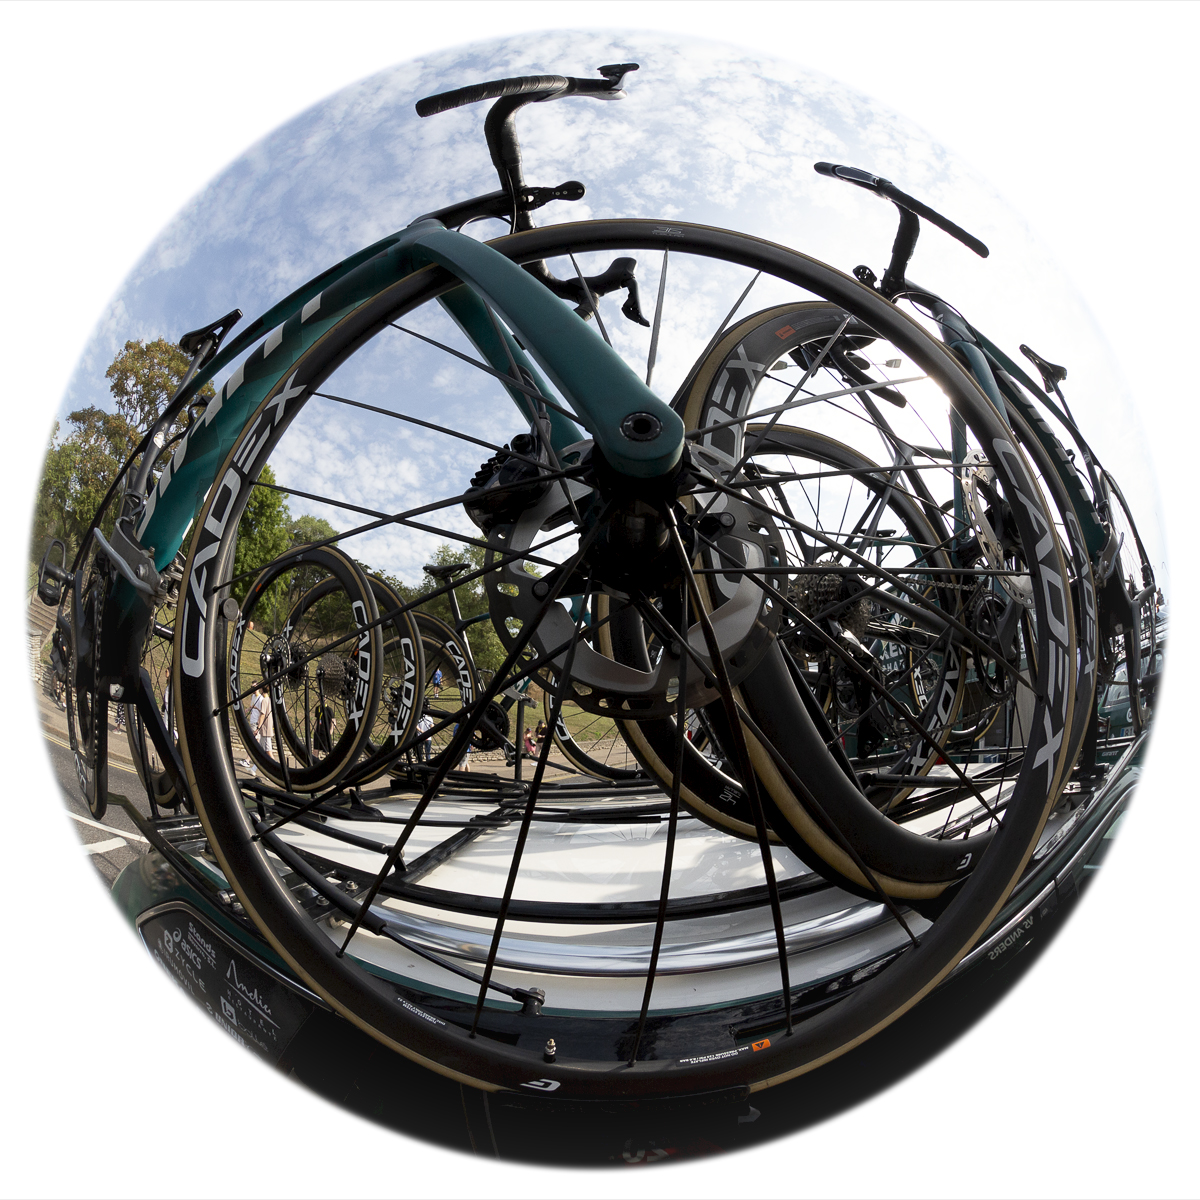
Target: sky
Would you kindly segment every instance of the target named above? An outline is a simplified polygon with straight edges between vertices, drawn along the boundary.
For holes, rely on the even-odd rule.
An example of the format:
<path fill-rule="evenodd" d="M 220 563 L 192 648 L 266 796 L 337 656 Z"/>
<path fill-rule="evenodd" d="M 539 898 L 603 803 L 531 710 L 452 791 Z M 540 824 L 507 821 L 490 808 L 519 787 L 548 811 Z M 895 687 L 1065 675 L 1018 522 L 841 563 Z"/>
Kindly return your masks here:
<path fill-rule="evenodd" d="M 59 405 L 59 417 L 86 404 L 112 405 L 103 371 L 127 339 L 175 338 L 237 306 L 250 319 L 327 267 L 425 212 L 497 187 L 481 130 L 487 105 L 470 106 L 423 120 L 413 111 L 416 98 L 485 79 L 544 72 L 591 77 L 598 63 L 639 61 L 619 103 L 574 99 L 524 108 L 518 117 L 527 181 L 548 186 L 581 177 L 588 189 L 582 202 L 553 204 L 535 215 L 537 224 L 623 216 L 658 218 L 727 227 L 796 248 L 846 270 L 865 260 L 882 276 L 897 222 L 893 205 L 812 171 L 815 160 L 849 163 L 882 175 L 966 227 L 992 249 L 986 261 L 932 227 L 925 227 L 909 276 L 944 295 L 1016 359 L 1022 341 L 1069 368 L 1068 398 L 1103 462 L 1110 463 L 1134 510 L 1159 574 L 1166 580 L 1159 505 L 1137 408 L 1088 309 L 1024 219 L 966 162 L 889 106 L 810 67 L 728 43 L 652 33 L 544 32 L 454 48 L 397 64 L 339 90 L 273 130 L 214 177 L 158 234 L 105 308 Z M 389 512 L 451 493 L 450 447 L 389 422 L 318 402 L 296 424 L 273 461 L 279 483 Z M 330 390 L 394 405 L 396 380 L 407 382 L 410 411 L 474 429 L 501 443 L 519 429 L 509 410 L 497 413 L 488 382 L 465 365 L 394 346 L 381 336 L 366 358 L 339 372 Z M 668 398 L 731 301 L 676 272 L 656 372 L 656 390 Z M 438 539 L 402 536 L 392 528 L 363 538 L 354 552 L 373 565 L 414 583 Z M 644 362 L 646 336 L 609 312 L 618 345 Z M 355 521 L 350 512 L 293 499 L 292 513 L 312 512 L 345 529 Z M 647 308 L 654 293 L 653 262 L 641 266 Z M 446 320 L 423 331 L 458 342 Z M 480 237 L 500 234 L 499 222 L 476 226 Z M 451 526 L 470 532 L 462 515 Z"/>
<path fill-rule="evenodd" d="M 1187 663 L 1197 580 L 1193 557 L 1195 393 L 1187 347 L 1200 314 L 1187 269 L 1196 259 L 1195 166 L 1182 150 L 1195 124 L 1190 77 L 1198 16 L 1193 5 L 987 5 L 923 5 L 764 5 L 738 4 L 288 5 L 158 8 L 6 5 L 0 17 L 10 54 L 1 86 L 8 119 L 0 135 L 10 182 L 3 195 L 10 286 L 0 300 L 10 371 L 10 487 L 24 531 L 46 431 L 97 324 L 169 222 L 223 170 L 298 112 L 396 63 L 474 40 L 567 25 L 677 33 L 685 12 L 688 32 L 835 77 L 909 117 L 1005 197 L 1085 296 L 1113 356 L 1061 356 L 1075 372 L 1108 360 L 1155 435 L 1153 470 L 1174 562 L 1173 662 Z M 956 1044 L 889 1092 L 831 1121 L 754 1153 L 623 1178 L 470 1162 L 369 1127 L 267 1073 L 182 1004 L 119 923 L 78 849 L 39 752 L 10 751 L 9 879 L 17 895 L 52 899 L 61 919 L 14 945 L 3 1002 L 9 1030 L 6 1191 L 28 1195 L 328 1194 L 345 1188 L 346 1157 L 319 1149 L 265 1157 L 239 1138 L 210 1139 L 199 1162 L 181 1122 L 162 1119 L 162 1097 L 176 1071 L 188 1111 L 227 1112 L 231 1094 L 322 1132 L 325 1146 L 352 1146 L 354 1190 L 364 1194 L 527 1195 L 531 1189 L 584 1195 L 997 1195 L 1192 1195 L 1195 1053 L 1192 873 L 1178 854 L 1198 839 L 1186 668 L 1167 672 L 1157 732 L 1138 799 L 1087 900 L 1030 977 Z M 1032 332 L 1007 328 L 999 242 L 987 263 L 936 261 L 916 276 L 955 295 L 983 327 L 1025 341 Z M 36 744 L 28 693 L 14 686 L 5 715 L 12 747 Z M 975 196 L 967 203 L 919 192 L 987 242 L 995 237 Z M 840 266 L 879 260 L 891 237 L 879 224 L 875 254 L 830 240 L 817 252 Z M 1121 419 L 1103 421 L 1111 462 L 1143 459 Z M 24 595 L 12 567 L 6 618 L 17 629 Z M 8 677 L 23 679 L 24 638 L 11 639 Z M 312 230 L 333 245 L 360 240 L 349 216 L 345 230 Z M 197 303 L 201 316 L 162 329 L 174 335 L 226 309 Z M 769 145 L 789 136 L 768 114 L 756 125 Z M 128 1113 L 159 1130 L 154 1138 L 128 1134 Z M 282 291 L 264 270 L 263 294 Z M 1021 287 L 1026 306 L 1040 288 Z"/>

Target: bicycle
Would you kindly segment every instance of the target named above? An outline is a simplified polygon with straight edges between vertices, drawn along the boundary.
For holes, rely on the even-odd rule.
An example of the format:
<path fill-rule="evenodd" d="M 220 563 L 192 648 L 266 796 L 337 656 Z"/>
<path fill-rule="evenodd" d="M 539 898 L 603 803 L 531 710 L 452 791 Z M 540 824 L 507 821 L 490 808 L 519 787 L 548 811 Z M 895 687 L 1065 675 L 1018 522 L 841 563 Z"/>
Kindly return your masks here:
<path fill-rule="evenodd" d="M 526 186 L 512 117 L 522 105 L 576 95 L 619 98 L 629 63 L 587 81 L 545 76 L 478 85 L 420 102 L 422 116 L 493 98 L 485 129 L 502 189 L 428 214 L 317 277 L 229 339 L 237 311 L 181 339 L 193 362 L 183 384 L 114 485 L 71 569 L 44 570 L 67 589 L 61 616 L 72 637 L 72 742 L 93 813 L 106 803 L 104 711 L 111 698 L 134 707 L 176 791 L 195 807 L 224 878 L 284 961 L 340 1013 L 409 1057 L 469 1084 L 602 1098 L 764 1087 L 815 1067 L 892 1021 L 947 975 L 998 911 L 1031 855 L 1074 763 L 1078 645 L 1068 566 L 1032 469 L 998 408 L 955 354 L 878 290 L 800 254 L 744 235 L 678 223 L 614 220 L 533 228 L 532 210 L 583 196 L 583 185 Z M 389 512 L 278 484 L 316 504 L 335 502 L 364 518 L 339 543 L 384 527 L 483 547 L 485 566 L 384 611 L 353 560 L 320 544 L 233 571 L 239 517 L 262 468 L 313 404 L 367 413 L 455 447 L 441 498 Z M 239 776 L 231 739 L 246 688 L 229 655 L 243 610 L 232 589 L 299 570 L 320 551 L 352 615 L 319 654 L 356 650 L 364 707 L 342 760 L 313 762 L 305 793 Z M 434 723 L 448 738 L 414 794 L 380 793 L 370 838 L 335 803 L 399 762 L 412 741 L 362 758 L 383 683 L 381 631 L 474 577 L 484 579 L 505 664 Z M 552 694 L 551 729 L 567 705 L 619 722 L 643 766 L 665 783 L 666 799 L 580 789 L 546 794 L 547 737 L 527 788 L 452 775 L 501 692 L 528 677 Z M 430 359 L 464 363 L 513 402 L 508 424 L 455 429 L 402 398 L 390 409 L 339 391 L 393 332 L 403 335 L 408 379 L 431 380 Z M 525 849 L 559 833 L 594 847 L 624 829 L 665 829 L 661 872 L 620 899 L 598 896 L 582 848 L 578 871 L 518 888 Z M 964 718 L 963 655 L 990 665 L 1009 720 L 992 762 L 958 761 L 948 746 Z M 171 643 L 178 744 L 169 734 L 141 662 L 155 601 L 191 526 Z M 753 390 L 718 386 L 733 373 L 775 379 L 773 364 L 737 358 L 747 323 L 730 324 L 751 292 L 768 306 L 749 319 L 779 347 L 787 399 L 750 413 Z M 797 517 L 785 481 L 766 458 L 809 454 L 816 480 L 842 501 L 842 521 Z M 845 746 L 808 660 L 812 646 L 844 665 L 859 745 Z M 245 355 L 164 461 L 156 440 L 208 380 Z M 637 261 L 624 254 L 591 275 L 580 265 L 624 250 L 662 254 L 652 319 L 642 312 Z M 482 894 L 464 886 L 463 848 L 505 850 L 509 865 Z M 856 633 L 866 602 L 867 625 L 908 664 L 893 678 L 877 672 Z M 881 463 L 855 445 L 864 427 L 880 446 L 924 448 L 922 461 Z M 288 659 L 282 645 L 259 674 L 270 685 L 316 660 L 316 647 Z M 654 370 L 691 362 L 671 404 L 650 390 Z M 507 221 L 510 233 L 484 245 L 460 230 L 484 217 Z M 619 290 L 626 323 L 609 331 L 599 301 Z M 668 274 L 690 287 L 686 312 L 667 311 Z M 958 553 L 968 527 L 982 549 L 972 561 Z M 867 347 L 885 374 L 860 380 Z M 810 384 L 834 367 L 838 385 L 814 393 Z M 804 408 L 803 430 L 777 419 Z M 625 359 L 644 350 L 645 378 Z M 991 616 L 970 624 L 965 601 Z M 883 423 L 877 399 L 902 415 Z M 99 518 L 116 508 L 111 536 Z M 440 869 L 447 886 L 421 882 Z"/>

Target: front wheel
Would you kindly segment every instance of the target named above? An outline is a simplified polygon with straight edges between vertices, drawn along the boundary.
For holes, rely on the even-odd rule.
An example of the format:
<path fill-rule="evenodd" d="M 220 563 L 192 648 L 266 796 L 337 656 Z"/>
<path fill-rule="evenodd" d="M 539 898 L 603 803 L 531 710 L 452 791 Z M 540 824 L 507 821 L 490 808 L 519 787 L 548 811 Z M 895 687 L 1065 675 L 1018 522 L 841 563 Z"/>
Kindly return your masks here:
<path fill-rule="evenodd" d="M 182 615 L 175 640 L 182 754 L 210 844 L 245 908 L 289 966 L 341 1014 L 389 1046 L 459 1081 L 487 1089 L 554 1091 L 557 1098 L 639 1098 L 771 1086 L 843 1053 L 900 1015 L 948 973 L 995 915 L 1025 866 L 1063 779 L 1062 735 L 1071 713 L 1071 640 L 1062 560 L 1055 538 L 1035 553 L 1044 510 L 1023 459 L 969 378 L 922 326 L 849 277 L 793 251 L 735 233 L 675 223 L 598 221 L 534 230 L 491 243 L 515 264 L 544 261 L 556 275 L 600 272 L 614 254 L 640 254 L 643 296 L 661 294 L 649 330 L 630 325 L 602 300 L 606 331 L 632 367 L 666 393 L 699 397 L 688 443 L 705 473 L 673 504 L 605 527 L 607 553 L 591 559 L 582 445 L 561 448 L 560 469 L 537 465 L 538 431 L 488 370 L 437 301 L 453 302 L 457 281 L 431 268 L 389 283 L 371 264 L 332 287 L 282 330 L 282 349 L 253 351 L 237 379 L 267 381 L 196 522 L 185 582 L 206 598 Z M 1031 575 L 1035 655 L 1015 665 L 1029 681 L 1028 739 L 982 773 L 947 767 L 933 819 L 948 837 L 900 829 L 861 788 L 856 777 L 805 702 L 804 663 L 783 653 L 793 608 L 788 578 L 859 574 L 873 605 L 912 600 L 915 620 L 964 635 L 953 603 L 922 604 L 930 580 L 953 590 L 963 566 L 909 562 L 898 574 L 876 552 L 910 536 L 872 522 L 889 500 L 834 526 L 777 502 L 771 481 L 743 473 L 744 425 L 783 405 L 804 411 L 804 424 L 890 470 L 889 440 L 863 407 L 872 390 L 904 389 L 896 437 L 937 449 L 903 414 L 956 411 L 995 474 L 994 494 L 1011 505 L 1014 557 L 997 575 Z M 444 759 L 367 795 L 379 822 L 301 821 L 240 778 L 231 757 L 223 632 L 213 618 L 233 583 L 237 520 L 268 461 L 282 490 L 296 489 L 341 524 L 339 547 L 378 570 L 412 580 L 438 540 L 486 548 L 481 577 L 497 576 L 487 633 L 491 685 L 425 690 Z M 663 792 L 595 798 L 544 786 L 452 770 L 499 693 L 531 675 L 581 708 L 638 724 L 638 710 L 674 721 Z M 726 314 L 760 296 L 792 313 L 831 304 L 851 316 L 856 337 L 895 345 L 905 366 L 882 381 L 793 390 L 807 369 L 785 352 L 791 382 L 770 382 L 780 351 L 730 362 L 724 391 L 696 378 L 730 331 Z M 719 705 L 726 721 L 707 726 L 770 816 L 765 825 L 749 796 L 750 841 L 693 819 L 679 794 L 689 714 Z M 617 672 L 602 648 L 601 596 L 629 618 L 625 636 L 658 653 L 646 667 Z M 372 447 L 359 469 L 312 451 L 352 404 L 356 443 Z M 909 789 L 920 784 L 904 748 L 885 740 L 865 756 Z M 647 533 L 634 550 L 664 548 L 649 583 L 630 582 L 619 538 Z M 496 482 L 519 500 L 463 509 L 468 489 Z M 893 878 L 940 901 L 920 917 L 885 881 Z M 880 833 L 874 862 L 848 837 L 861 815 Z M 439 603 L 445 589 L 418 581 L 405 596 L 414 609 Z M 936 456 L 921 464 L 941 479 L 935 510 L 952 492 L 953 472 Z M 529 474 L 498 469 L 519 436 Z M 946 824 L 946 791 L 962 791 L 963 826 Z M 297 900 L 298 880 L 330 902 L 318 910 Z M 855 471 L 823 466 L 822 491 Z M 831 778 L 841 807 L 813 804 Z M 706 604 L 719 625 L 705 642 Z M 918 495 L 903 469 L 895 486 Z M 905 721 L 911 745 L 927 741 Z"/>

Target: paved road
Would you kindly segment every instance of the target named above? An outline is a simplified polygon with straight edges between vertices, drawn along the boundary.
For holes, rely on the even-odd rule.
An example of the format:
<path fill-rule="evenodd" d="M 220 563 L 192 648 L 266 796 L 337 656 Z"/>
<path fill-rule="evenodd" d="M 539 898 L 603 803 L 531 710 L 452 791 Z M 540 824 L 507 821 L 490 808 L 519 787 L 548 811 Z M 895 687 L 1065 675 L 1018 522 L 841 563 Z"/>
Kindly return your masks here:
<path fill-rule="evenodd" d="M 69 814 L 72 818 L 86 853 L 101 876 L 111 886 L 122 869 L 150 848 L 124 810 L 111 805 L 101 822 L 96 822 L 83 802 L 76 776 L 74 761 L 64 733 L 43 727 L 43 732 L 53 769 Z M 109 769 L 109 790 L 126 796 L 138 804 L 139 810 L 148 813 L 144 803 L 144 792 L 137 775 L 112 763 Z"/>
<path fill-rule="evenodd" d="M 39 694 L 38 703 L 43 735 L 54 771 L 68 810 L 87 853 L 97 870 L 110 886 L 124 867 L 150 848 L 129 817 L 121 808 L 111 804 L 101 823 L 93 819 L 82 798 L 69 745 L 64 712 L 45 694 Z M 125 733 L 109 723 L 109 792 L 123 795 L 132 801 L 143 815 L 150 816 L 144 789 L 129 760 Z M 504 768 L 498 754 L 495 762 L 476 763 L 488 772 L 511 778 L 514 770 Z M 546 775 L 547 780 L 572 778 L 574 773 L 552 761 Z M 524 776 L 527 780 L 533 775 L 534 763 L 526 761 Z"/>

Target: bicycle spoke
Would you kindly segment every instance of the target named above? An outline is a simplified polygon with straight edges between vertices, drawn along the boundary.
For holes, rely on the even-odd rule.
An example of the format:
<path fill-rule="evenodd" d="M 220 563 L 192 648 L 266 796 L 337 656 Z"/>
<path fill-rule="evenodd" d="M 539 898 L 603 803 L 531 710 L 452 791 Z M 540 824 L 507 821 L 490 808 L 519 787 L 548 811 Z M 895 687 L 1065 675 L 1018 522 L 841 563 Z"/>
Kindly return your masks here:
<path fill-rule="evenodd" d="M 483 974 L 471 1028 L 471 1036 L 475 1036 L 483 1009 L 487 985 L 491 978 L 530 826 L 549 756 L 552 740 L 548 735 L 543 741 L 518 832 Z M 568 687 L 576 650 L 587 612 L 587 604 L 583 603 L 574 625 L 573 634 L 560 677 L 552 713 L 552 724 L 558 720 Z M 591 589 L 590 573 L 583 594 L 587 596 Z"/>
<path fill-rule="evenodd" d="M 646 386 L 650 387 L 654 367 L 656 362 L 667 276 L 669 250 L 664 250 L 655 310 L 647 359 L 646 376 Z"/>
<path fill-rule="evenodd" d="M 851 318 L 848 314 L 830 338 L 824 344 L 811 365 L 806 370 L 801 379 L 790 392 L 785 405 L 793 400 L 813 376 L 845 329 Z M 763 430 L 759 431 L 753 444 L 743 452 L 741 457 L 731 470 L 727 473 L 730 478 L 735 478 L 758 449 L 764 439 L 772 432 L 785 409 L 781 408 L 771 419 Z"/>
<path fill-rule="evenodd" d="M 991 655 L 993 649 L 963 624 L 944 610 L 933 608 L 923 594 L 904 582 L 893 572 L 877 566 L 863 556 L 842 546 L 838 542 L 821 531 L 807 526 L 800 522 L 791 522 L 798 530 L 816 538 L 833 549 L 838 550 L 898 589 L 912 596 L 917 606 L 925 608 L 960 634 L 973 645 Z M 786 522 L 785 518 L 764 504 L 749 497 L 739 497 L 748 505 Z M 708 484 L 735 496 L 739 495 L 716 479 L 710 479 Z M 733 570 L 742 571 L 753 579 L 755 574 L 769 572 L 760 570 L 751 571 L 736 565 Z M 1017 676 L 1032 689 L 1032 684 L 1022 676 Z M 1001 572 L 1005 575 L 1015 574 L 1011 572 Z M 975 573 L 963 571 L 963 575 Z"/>
<path fill-rule="evenodd" d="M 381 515 L 378 519 L 305 545 L 303 551 L 308 552 L 337 544 L 341 541 L 377 530 L 389 524 L 404 524 L 407 518 L 459 505 L 469 498 L 467 492 L 444 500 L 435 501 L 400 513 Z M 256 566 L 251 569 L 230 577 L 220 586 L 229 587 L 236 583 L 256 577 L 264 567 Z M 254 486 L 304 497 L 305 493 L 257 480 Z M 498 492 L 518 489 L 526 483 L 497 486 L 494 491 Z M 582 468 L 572 467 L 563 472 L 564 478 L 575 478 Z M 334 507 L 346 507 L 341 502 L 331 499 L 320 500 Z M 553 478 L 547 473 L 546 479 Z"/>
<path fill-rule="evenodd" d="M 568 639 L 528 662 L 521 668 L 503 676 L 498 671 L 494 678 L 500 680 L 498 692 L 503 692 L 543 669 L 567 649 L 570 643 Z M 407 744 L 394 748 L 383 761 L 378 759 L 351 768 L 339 783 L 333 794 L 356 783 L 361 775 L 373 766 L 393 762 L 411 746 Z M 460 708 L 437 724 L 422 738 L 415 739 L 414 743 L 425 740 L 448 726 L 466 718 L 474 711 Z M 592 635 L 611 621 L 617 612 L 611 610 L 610 615 L 588 626 L 587 634 Z"/>
<path fill-rule="evenodd" d="M 437 535 L 485 550 L 489 548 L 487 542 L 454 531 L 404 518 L 397 515 L 390 516 L 365 507 L 288 487 L 258 481 L 254 485 L 332 507 L 384 519 L 390 523 Z M 526 558 L 541 565 L 553 568 L 559 565 L 549 560 L 539 558 L 528 552 Z"/>
<path fill-rule="evenodd" d="M 612 343 L 603 322 L 599 309 L 598 299 L 593 295 L 586 279 L 583 275 L 573 253 L 569 251 L 568 255 L 575 270 L 578 281 L 581 285 L 591 313 L 596 317 L 597 324 L 604 341 L 611 347 Z"/>
<path fill-rule="evenodd" d="M 558 482 L 577 527 L 583 523 L 568 485 L 562 475 L 562 468 L 552 442 L 540 421 L 533 421 L 532 426 L 554 469 L 559 475 Z M 518 380 L 522 379 L 521 371 L 513 355 L 509 342 L 490 303 L 484 299 L 483 303 L 491 324 L 504 350 L 512 377 Z M 496 448 L 500 452 L 526 462 L 538 468 L 540 473 L 542 464 L 525 456 L 515 454 L 509 449 Z M 544 417 L 546 409 L 543 402 L 539 399 L 539 414 Z"/>
<path fill-rule="evenodd" d="M 390 322 L 391 327 L 429 344 L 454 356 L 499 380 L 507 386 L 528 396 L 573 421 L 583 422 L 583 418 L 551 401 L 538 390 L 514 379 L 508 375 L 447 345 L 394 322 Z"/>
<path fill-rule="evenodd" d="M 734 700 L 738 718 L 750 731 L 770 756 L 795 793 L 805 796 L 814 809 L 821 814 L 826 829 L 847 854 L 914 945 L 919 945 L 919 939 L 914 935 L 895 902 L 880 885 L 876 876 L 862 859 L 855 847 L 842 830 L 828 816 L 816 795 L 806 786 L 774 744 L 751 718 L 741 703 Z M 690 643 L 684 632 L 676 629 L 657 613 L 672 639 L 678 642 L 684 650 L 680 663 L 690 658 L 702 673 L 706 673 L 708 669 Z M 699 713 L 706 728 L 709 724 Z M 686 609 L 683 626 L 686 630 Z"/>
<path fill-rule="evenodd" d="M 352 925 L 338 953 L 342 956 L 383 881 L 399 861 L 417 820 L 422 816 L 451 768 L 451 764 L 457 761 L 478 724 L 478 719 L 505 685 L 504 677 L 519 660 L 520 656 L 536 632 L 538 625 L 555 602 L 562 588 L 599 533 L 612 507 L 611 501 L 606 507 L 600 520 L 584 537 L 576 554 L 549 590 L 535 619 L 527 623 L 518 636 L 503 666 L 475 704 L 476 717 L 461 722 L 445 753 L 443 761 L 435 771 L 403 832 L 397 840 L 363 902 L 359 917 Z"/>
<path fill-rule="evenodd" d="M 927 742 L 932 750 L 941 754 L 943 749 L 895 697 L 890 694 L 857 660 L 815 621 L 805 614 L 785 597 L 755 578 L 755 583 L 822 640 L 849 668 L 862 677 L 873 690 L 882 690 L 883 696 L 898 712 L 900 719 L 910 726 L 919 738 Z M 992 815 L 996 815 L 982 795 L 966 775 L 950 757 L 944 760 L 950 768 L 972 792 L 981 805 Z M 699 540 L 723 557 L 724 552 L 716 545 L 701 536 Z"/>
<path fill-rule="evenodd" d="M 677 830 L 686 738 L 686 706 L 687 664 L 691 653 L 685 652 L 680 655 L 679 665 L 674 768 L 672 778 L 667 836 L 657 915 L 643 998 L 633 1044 L 628 1061 L 630 1067 L 636 1062 L 646 1024 L 661 948 L 667 912 Z M 688 628 L 688 597 L 686 587 L 681 587 L 681 626 L 685 632 Z M 681 646 L 687 646 L 686 635 L 680 642 Z"/>
<path fill-rule="evenodd" d="M 875 382 L 837 390 L 833 392 L 822 394 L 774 407 L 755 411 L 742 416 L 721 421 L 716 421 L 699 429 L 688 432 L 685 436 L 692 440 L 699 440 L 717 430 L 746 424 L 750 421 L 816 403 L 864 393 L 892 386 L 892 384 Z M 919 375 L 894 382 L 899 383 L 918 382 L 929 378 Z"/>
<path fill-rule="evenodd" d="M 513 562 L 530 560 L 530 551 L 520 551 L 503 556 L 487 566 L 459 577 L 458 579 L 423 594 L 414 600 L 390 609 L 376 619 L 324 645 L 320 651 L 297 660 L 292 665 L 292 669 L 304 666 L 326 652 L 359 637 L 363 633 L 382 625 L 431 601 L 452 591 L 456 588 L 499 570 Z M 573 529 L 548 539 L 536 548 L 541 549 L 576 534 Z M 239 694 L 214 710 L 214 715 L 251 694 L 252 689 Z M 270 675 L 262 676 L 262 683 L 268 686 L 282 678 L 287 671 L 278 671 Z M 227 588 L 232 581 L 213 585 L 209 593 L 209 599 L 219 590 Z M 295 565 L 300 565 L 304 560 L 298 557 Z"/>
<path fill-rule="evenodd" d="M 743 730 L 736 711 L 736 704 L 716 635 L 706 611 L 672 509 L 666 505 L 663 513 L 676 556 L 680 564 L 703 634 L 716 680 L 732 731 L 735 751 L 743 777 L 743 785 L 750 803 L 767 885 L 777 944 L 787 1032 L 792 1033 L 791 993 L 787 952 L 778 888 L 763 809 Z"/>
<path fill-rule="evenodd" d="M 325 392 L 314 392 L 312 396 L 368 411 L 430 430 L 470 444 L 476 445 L 493 453 L 503 453 L 519 461 L 535 466 L 542 466 L 538 461 L 510 449 L 435 423 L 391 410 Z M 443 507 L 460 501 L 454 498 L 448 501 L 439 502 Z"/>
<path fill-rule="evenodd" d="M 759 269 L 719 325 L 702 352 L 695 360 L 692 367 L 677 391 L 672 403 L 679 401 L 693 381 L 696 373 L 711 353 L 731 320 L 763 273 Z"/>

